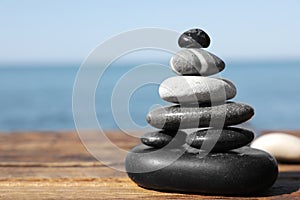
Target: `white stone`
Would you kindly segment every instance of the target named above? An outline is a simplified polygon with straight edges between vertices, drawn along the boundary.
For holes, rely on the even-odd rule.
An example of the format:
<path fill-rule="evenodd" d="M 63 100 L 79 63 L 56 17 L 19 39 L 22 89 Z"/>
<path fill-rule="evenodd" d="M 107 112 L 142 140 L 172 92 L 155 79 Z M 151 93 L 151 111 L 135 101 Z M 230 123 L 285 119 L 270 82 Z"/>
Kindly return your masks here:
<path fill-rule="evenodd" d="M 284 133 L 270 133 L 259 137 L 252 142 L 251 147 L 263 150 L 273 155 L 278 161 L 291 162 L 300 162 L 300 138 L 295 136 Z"/>
<path fill-rule="evenodd" d="M 185 104 L 188 103 L 193 103 L 200 102 L 198 103 L 219 102 L 224 102 L 225 100 L 233 98 L 236 94 L 236 89 L 233 83 L 227 80 L 209 77 L 197 76 L 177 76 L 169 78 L 162 82 L 159 88 L 159 93 L 161 98 L 169 102 Z"/>

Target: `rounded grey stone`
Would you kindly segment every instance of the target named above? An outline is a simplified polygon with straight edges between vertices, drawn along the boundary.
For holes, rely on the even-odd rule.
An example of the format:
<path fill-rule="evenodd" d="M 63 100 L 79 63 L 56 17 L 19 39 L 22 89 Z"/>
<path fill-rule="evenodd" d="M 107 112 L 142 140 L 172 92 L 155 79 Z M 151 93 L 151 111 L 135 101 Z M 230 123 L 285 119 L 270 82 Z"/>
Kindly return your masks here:
<path fill-rule="evenodd" d="M 209 52 L 202 49 L 187 49 L 180 51 L 171 57 L 170 64 L 172 70 L 176 73 L 180 75 L 198 75 L 207 76 L 215 74 L 222 71 L 225 67 L 225 63 L 219 58 L 213 54 Z"/>
<path fill-rule="evenodd" d="M 208 127 L 215 124 L 211 124 L 211 122 L 223 122 L 224 119 L 224 126 L 227 126 L 240 124 L 250 119 L 254 114 L 254 109 L 250 106 L 246 104 L 233 102 L 228 102 L 224 104 L 213 106 L 206 106 L 200 107 L 193 105 L 187 105 L 179 106 L 181 105 L 169 106 L 154 109 L 149 112 L 146 118 L 147 122 L 152 126 L 161 129 L 167 129 L 172 130 L 193 128 Z M 212 116 L 214 117 L 212 120 Z"/>
<path fill-rule="evenodd" d="M 177 77 L 172 77 L 165 80 L 161 83 L 159 89 L 159 93 L 160 97 L 166 101 L 174 103 L 184 104 L 191 103 L 198 103 L 223 102 L 226 100 L 234 98 L 236 94 L 236 88 L 233 83 L 228 80 L 209 77 L 193 76 L 175 76 Z"/>
<path fill-rule="evenodd" d="M 186 143 L 195 148 L 200 149 L 200 148 L 204 150 L 202 146 L 203 143 L 205 142 L 209 144 L 211 143 L 215 143 L 214 148 L 213 146 L 212 152 L 222 152 L 242 147 L 250 143 L 254 138 L 254 134 L 252 131 L 240 128 L 232 127 L 225 127 L 222 129 L 217 129 L 213 128 L 209 129 L 203 129 L 195 132 L 188 135 L 186 139 Z"/>
<path fill-rule="evenodd" d="M 223 153 L 210 153 L 201 158 L 201 152 L 191 152 L 183 146 L 175 149 L 160 149 L 159 151 L 141 144 L 132 149 L 128 154 L 126 158 L 125 165 L 129 177 L 137 184 L 142 187 L 151 189 L 175 192 L 201 193 L 208 194 L 253 194 L 261 192 L 267 189 L 273 185 L 277 178 L 278 172 L 278 168 L 276 160 L 269 154 L 260 150 L 244 147 Z M 142 173 L 135 173 L 133 172 L 147 171 Z M 173 161 L 174 158 L 178 158 L 177 160 Z"/>
<path fill-rule="evenodd" d="M 150 146 L 156 148 L 161 148 L 169 144 L 170 147 L 179 146 L 185 144 L 186 135 L 187 134 L 182 131 L 171 131 L 159 130 L 161 131 L 150 132 L 143 135 L 142 134 L 141 141 L 142 143 L 148 146 Z"/>
<path fill-rule="evenodd" d="M 207 33 L 200 29 L 196 29 L 191 29 L 185 32 L 179 37 L 178 42 L 179 46 L 183 48 L 205 48 L 209 46 L 210 42 L 210 38 Z"/>

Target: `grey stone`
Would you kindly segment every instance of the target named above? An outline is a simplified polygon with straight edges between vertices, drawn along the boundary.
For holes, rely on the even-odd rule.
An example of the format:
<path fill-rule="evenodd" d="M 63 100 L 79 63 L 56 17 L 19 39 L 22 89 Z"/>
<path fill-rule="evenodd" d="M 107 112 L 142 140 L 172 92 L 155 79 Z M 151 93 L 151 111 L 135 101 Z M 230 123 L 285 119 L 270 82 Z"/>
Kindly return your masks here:
<path fill-rule="evenodd" d="M 210 39 L 207 33 L 200 29 L 190 29 L 182 34 L 179 38 L 178 41 L 179 46 L 183 48 L 204 48 L 208 47 L 210 43 Z"/>
<path fill-rule="evenodd" d="M 169 106 L 163 107 L 151 110 L 148 114 L 146 118 L 147 122 L 152 126 L 161 129 L 168 129 L 173 130 L 189 128 L 208 127 L 220 127 L 240 124 L 250 119 L 254 114 L 254 110 L 251 106 L 241 103 L 232 102 L 228 102 L 224 104 L 213 106 L 206 106 L 200 107 L 196 105 L 189 105 L 179 106 L 181 105 Z"/>
<path fill-rule="evenodd" d="M 209 52 L 202 49 L 187 49 L 180 51 L 171 57 L 170 64 L 172 70 L 176 73 L 180 75 L 198 75 L 207 76 L 215 74 L 222 71 L 225 67 L 225 63 L 219 58 L 213 54 Z"/>
<path fill-rule="evenodd" d="M 161 130 L 159 131 L 151 132 L 144 134 L 141 138 L 141 142 L 146 145 L 149 146 L 156 148 L 160 148 L 165 146 L 168 145 L 168 147 L 180 146 L 184 144 L 185 144 L 186 135 L 187 134 L 182 131 L 169 131 Z"/>
<path fill-rule="evenodd" d="M 201 152 L 191 152 L 183 147 L 172 149 L 163 148 L 158 150 L 141 144 L 132 149 L 128 154 L 126 158 L 125 165 L 128 176 L 137 184 L 141 187 L 163 191 L 196 193 L 209 194 L 220 194 L 225 195 L 232 194 L 237 195 L 246 194 L 251 195 L 262 192 L 272 186 L 276 180 L 278 173 L 278 168 L 276 160 L 269 154 L 260 150 L 244 147 L 223 153 L 210 153 L 205 156 L 201 156 Z"/>
<path fill-rule="evenodd" d="M 225 127 L 222 129 L 217 129 L 213 128 L 209 129 L 204 129 L 200 130 L 188 135 L 186 139 L 186 143 L 195 148 L 205 150 L 210 150 L 213 152 L 222 152 L 242 147 L 250 143 L 254 138 L 254 133 L 251 131 L 245 129 L 233 127 Z M 214 144 L 213 148 L 211 149 L 207 149 L 205 148 L 210 148 Z M 204 141 L 206 144 L 206 146 L 203 145 Z"/>
<path fill-rule="evenodd" d="M 178 76 L 172 77 L 167 79 L 162 82 L 159 88 L 160 97 L 166 101 L 176 103 L 182 104 L 191 103 L 197 103 L 224 102 L 224 101 L 235 97 L 236 93 L 236 88 L 233 83 L 227 80 L 209 77 L 193 76 Z"/>

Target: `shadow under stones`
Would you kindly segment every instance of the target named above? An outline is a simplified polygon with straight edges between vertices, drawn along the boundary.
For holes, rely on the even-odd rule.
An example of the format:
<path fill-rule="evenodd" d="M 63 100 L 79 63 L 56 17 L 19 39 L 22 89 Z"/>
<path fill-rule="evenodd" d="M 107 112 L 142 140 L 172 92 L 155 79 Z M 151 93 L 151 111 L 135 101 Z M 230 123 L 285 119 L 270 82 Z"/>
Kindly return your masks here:
<path fill-rule="evenodd" d="M 300 171 L 289 171 L 287 172 L 279 172 L 278 178 L 277 179 L 275 183 L 271 188 L 266 191 L 262 193 L 255 197 L 262 197 L 277 196 L 286 194 L 290 194 L 300 189 Z"/>

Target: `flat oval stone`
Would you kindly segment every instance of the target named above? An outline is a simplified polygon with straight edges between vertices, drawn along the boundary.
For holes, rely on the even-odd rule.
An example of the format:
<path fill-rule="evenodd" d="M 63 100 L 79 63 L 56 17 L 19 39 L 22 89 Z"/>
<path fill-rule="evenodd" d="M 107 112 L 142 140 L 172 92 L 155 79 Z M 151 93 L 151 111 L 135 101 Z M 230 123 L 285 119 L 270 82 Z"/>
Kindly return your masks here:
<path fill-rule="evenodd" d="M 194 105 L 190 105 L 179 106 L 181 105 L 169 106 L 163 107 L 151 110 L 148 114 L 146 118 L 147 122 L 152 126 L 161 129 L 168 129 L 173 130 L 191 128 L 212 127 L 220 127 L 240 124 L 250 119 L 254 114 L 254 109 L 250 106 L 246 104 L 233 102 L 227 102 L 226 104 L 216 105 L 217 106 L 198 107 Z"/>
<path fill-rule="evenodd" d="M 172 70 L 176 73 L 180 75 L 197 75 L 208 76 L 222 71 L 225 67 L 225 63 L 219 58 L 213 54 L 209 52 L 202 49 L 187 49 L 180 51 L 171 57 L 170 64 Z"/>
<path fill-rule="evenodd" d="M 273 155 L 277 160 L 281 162 L 285 162 L 300 163 L 300 138 L 295 136 L 284 133 L 277 133 L 273 132 L 275 133 L 269 133 L 265 135 L 259 137 L 255 140 L 252 142 L 251 147 L 263 150 Z"/>
<path fill-rule="evenodd" d="M 190 29 L 182 34 L 179 38 L 178 41 L 179 46 L 183 48 L 205 48 L 209 46 L 210 42 L 210 38 L 207 33 L 200 29 Z"/>
<path fill-rule="evenodd" d="M 232 127 L 226 127 L 223 129 L 217 129 L 213 128 L 209 129 L 203 129 L 195 132 L 188 135 L 186 139 L 186 143 L 190 145 L 192 147 L 205 150 L 206 147 L 210 147 L 214 144 L 215 144 L 212 149 L 212 152 L 222 152 L 242 147 L 250 143 L 254 138 L 254 134 L 252 131 L 240 128 Z M 202 145 L 205 141 L 207 145 L 203 147 Z"/>
<path fill-rule="evenodd" d="M 156 148 L 161 148 L 167 145 L 171 147 L 178 146 L 185 144 L 186 135 L 187 134 L 182 131 L 171 131 L 159 130 L 161 131 L 157 131 L 144 134 L 141 138 L 141 142 L 146 145 L 149 146 Z"/>
<path fill-rule="evenodd" d="M 177 77 L 172 77 L 165 80 L 161 83 L 159 89 L 159 93 L 160 97 L 166 101 L 174 103 L 184 104 L 191 103 L 198 103 L 223 102 L 226 100 L 234 98 L 236 94 L 236 88 L 233 83 L 227 80 L 209 77 L 193 76 L 175 76 Z"/>
<path fill-rule="evenodd" d="M 255 194 L 264 191 L 273 185 L 277 178 L 278 172 L 277 161 L 269 154 L 260 150 L 244 147 L 224 153 L 210 153 L 203 157 L 201 154 L 187 151 L 184 147 L 176 149 L 153 149 L 142 144 L 132 149 L 128 154 L 126 158 L 125 165 L 128 176 L 137 184 L 142 187 L 162 191 L 213 194 L 221 194 L 225 195 L 232 194 Z"/>

